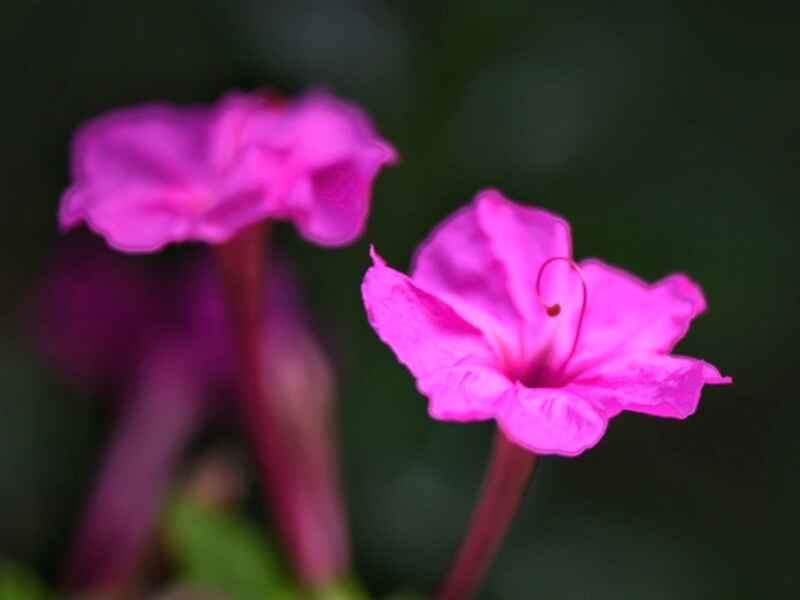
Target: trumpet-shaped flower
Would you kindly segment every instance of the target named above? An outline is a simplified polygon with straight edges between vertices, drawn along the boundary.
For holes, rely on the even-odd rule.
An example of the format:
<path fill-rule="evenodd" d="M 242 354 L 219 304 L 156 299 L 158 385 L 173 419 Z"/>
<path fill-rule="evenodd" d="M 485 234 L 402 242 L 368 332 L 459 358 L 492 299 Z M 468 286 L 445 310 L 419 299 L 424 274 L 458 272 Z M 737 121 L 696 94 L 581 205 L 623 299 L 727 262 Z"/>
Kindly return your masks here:
<path fill-rule="evenodd" d="M 135 258 L 112 253 L 95 237 L 87 235 L 70 236 L 69 241 L 61 245 L 48 268 L 30 317 L 42 353 L 49 363 L 83 383 L 94 384 L 120 381 L 131 375 L 162 325 L 173 321 L 169 304 L 164 297 L 162 283 Z"/>
<path fill-rule="evenodd" d="M 52 364 L 90 388 L 109 383 L 119 394 L 119 419 L 67 564 L 67 585 L 74 590 L 104 589 L 123 583 L 137 567 L 152 539 L 160 505 L 188 443 L 215 411 L 214 403 L 229 391 L 237 373 L 221 283 L 206 260 L 165 277 L 142 271 L 138 259 L 112 252 L 94 239 L 69 239 L 62 245 L 46 277 L 34 316 L 43 352 Z M 299 289 L 290 270 L 278 262 L 272 270 L 264 310 L 267 320 L 258 335 L 264 340 L 269 398 L 280 407 L 270 425 L 269 436 L 282 438 L 273 455 L 277 517 L 304 577 L 314 582 L 346 570 L 350 557 L 345 513 L 339 491 L 334 427 L 335 382 L 329 359 L 310 329 Z"/>
<path fill-rule="evenodd" d="M 515 204 L 494 190 L 487 190 L 439 226 L 418 250 L 410 277 L 391 268 L 373 251 L 373 265 L 366 274 L 362 289 L 369 322 L 416 378 L 418 390 L 429 399 L 429 415 L 438 420 L 469 421 L 494 419 L 511 440 L 535 453 L 574 456 L 595 445 L 604 435 L 609 419 L 624 409 L 663 417 L 684 418 L 695 412 L 704 385 L 731 382 L 703 360 L 670 354 L 674 346 L 687 333 L 691 320 L 707 308 L 701 289 L 685 275 L 674 274 L 650 285 L 626 272 L 595 259 L 573 262 L 569 224 L 547 211 Z"/>
<path fill-rule="evenodd" d="M 322 92 L 312 92 L 290 103 L 265 93 L 230 93 L 211 106 L 178 107 L 170 104 L 152 104 L 113 111 L 88 122 L 78 132 L 73 145 L 72 184 L 62 198 L 59 222 L 66 229 L 84 221 L 117 249 L 130 252 L 151 252 L 173 242 L 195 240 L 221 244 L 244 227 L 267 218 L 291 220 L 306 239 L 322 245 L 347 244 L 360 234 L 368 212 L 372 185 L 381 167 L 396 160 L 394 149 L 377 134 L 365 114 L 355 106 Z"/>

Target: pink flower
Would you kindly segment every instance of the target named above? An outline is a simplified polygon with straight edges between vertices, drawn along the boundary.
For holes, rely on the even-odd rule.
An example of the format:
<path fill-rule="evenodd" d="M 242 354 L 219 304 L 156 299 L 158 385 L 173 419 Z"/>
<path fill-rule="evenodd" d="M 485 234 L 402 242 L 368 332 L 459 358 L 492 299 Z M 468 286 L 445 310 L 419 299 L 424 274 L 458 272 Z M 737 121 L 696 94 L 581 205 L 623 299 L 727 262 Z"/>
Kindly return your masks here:
<path fill-rule="evenodd" d="M 703 360 L 670 354 L 674 346 L 687 333 L 691 320 L 707 308 L 701 289 L 685 275 L 673 274 L 652 285 L 596 259 L 573 263 L 569 224 L 544 210 L 517 205 L 490 189 L 443 223 L 419 248 L 410 277 L 391 269 L 373 250 L 373 266 L 367 271 L 362 289 L 368 317 L 376 332 L 416 377 L 418 390 L 429 399 L 429 414 L 438 420 L 467 421 L 495 419 L 508 438 L 535 453 L 574 456 L 599 443 L 611 418 L 624 409 L 664 417 L 685 418 L 696 410 L 703 385 L 732 382 Z"/>
<path fill-rule="evenodd" d="M 67 241 L 60 245 L 45 274 L 43 284 L 36 297 L 30 319 L 41 351 L 48 363 L 82 383 L 95 384 L 121 381 L 132 374 L 155 335 L 159 335 L 162 324 L 174 321 L 169 302 L 165 301 L 162 282 L 147 271 L 140 259 L 111 252 L 95 237 L 87 234 L 68 237 Z"/>
<path fill-rule="evenodd" d="M 108 589 L 121 585 L 136 571 L 153 539 L 158 515 L 181 458 L 194 435 L 215 413 L 215 401 L 228 395 L 236 377 L 234 345 L 228 324 L 222 282 L 216 277 L 209 259 L 181 268 L 179 276 L 163 277 L 141 270 L 141 259 L 113 252 L 93 238 L 69 237 L 61 244 L 41 290 L 34 319 L 43 352 L 51 363 L 86 385 L 112 384 L 119 396 L 119 418 L 67 563 L 66 584 L 75 591 Z M 276 519 L 304 581 L 322 582 L 348 571 L 350 555 L 346 513 L 340 491 L 335 435 L 336 385 L 332 366 L 309 325 L 300 290 L 290 269 L 277 260 L 271 271 L 264 305 L 265 323 L 257 333 L 266 348 L 264 369 L 269 399 L 278 407 L 269 423 L 260 423 L 273 445 L 270 456 Z"/>
<path fill-rule="evenodd" d="M 141 565 L 155 537 L 158 516 L 182 456 L 192 438 L 208 419 L 208 395 L 201 378 L 197 378 L 185 344 L 177 340 L 163 340 L 143 358 L 135 378 L 125 391 L 124 402 L 101 468 L 97 475 L 84 515 L 67 559 L 64 584 L 73 592 L 108 590 L 110 598 L 112 590 L 124 585 Z"/>
<path fill-rule="evenodd" d="M 379 137 L 360 108 L 318 91 L 288 103 L 267 94 L 234 92 L 210 106 L 177 107 L 169 104 L 154 104 L 118 110 L 92 120 L 78 131 L 73 148 L 73 183 L 61 199 L 60 224 L 66 229 L 84 221 L 117 249 L 130 252 L 152 252 L 172 242 L 195 240 L 218 243 L 228 240 L 242 228 L 267 218 L 292 220 L 305 238 L 322 245 L 347 244 L 361 233 L 368 211 L 372 184 L 380 168 L 397 160 L 393 148 Z"/>

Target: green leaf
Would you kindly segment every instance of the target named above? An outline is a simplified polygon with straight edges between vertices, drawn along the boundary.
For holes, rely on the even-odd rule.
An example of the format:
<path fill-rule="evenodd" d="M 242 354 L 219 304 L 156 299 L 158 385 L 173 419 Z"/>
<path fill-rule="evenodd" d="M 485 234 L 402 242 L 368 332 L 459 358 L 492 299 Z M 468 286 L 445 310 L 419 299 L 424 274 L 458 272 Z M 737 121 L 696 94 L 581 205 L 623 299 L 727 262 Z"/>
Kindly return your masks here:
<path fill-rule="evenodd" d="M 296 600 L 299 596 L 289 579 L 282 571 L 274 550 L 267 544 L 265 534 L 254 525 L 240 516 L 204 508 L 186 498 L 175 503 L 167 516 L 166 528 L 169 547 L 179 566 L 181 579 L 209 590 L 221 592 L 230 600 L 261 600 L 266 597 L 278 600 Z"/>
<path fill-rule="evenodd" d="M 312 593 L 312 600 L 369 600 L 369 596 L 355 579 L 351 577 L 347 577 L 334 582 L 327 586 L 319 589 Z"/>
<path fill-rule="evenodd" d="M 21 568 L 6 562 L 0 562 L 0 600 L 52 600 L 53 596 L 44 585 L 39 582 L 32 574 Z"/>

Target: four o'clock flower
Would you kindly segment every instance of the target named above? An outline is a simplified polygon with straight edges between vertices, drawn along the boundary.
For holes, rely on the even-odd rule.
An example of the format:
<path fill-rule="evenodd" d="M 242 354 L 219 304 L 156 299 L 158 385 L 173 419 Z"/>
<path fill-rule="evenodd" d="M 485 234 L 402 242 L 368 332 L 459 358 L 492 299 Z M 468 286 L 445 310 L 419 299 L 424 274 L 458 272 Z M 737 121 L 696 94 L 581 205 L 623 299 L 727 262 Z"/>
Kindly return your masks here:
<path fill-rule="evenodd" d="M 361 233 L 368 212 L 373 182 L 382 167 L 397 160 L 394 149 L 377 134 L 365 114 L 358 108 L 323 92 L 313 92 L 291 102 L 267 93 L 231 93 L 214 105 L 181 108 L 164 103 L 119 110 L 90 121 L 77 134 L 73 150 L 73 183 L 61 199 L 60 222 L 66 229 L 83 221 L 113 247 L 126 252 L 153 252 L 172 242 L 203 241 L 214 245 L 224 285 L 238 366 L 244 420 L 250 430 L 268 496 L 276 496 L 272 488 L 281 483 L 275 440 L 281 438 L 269 429 L 280 421 L 281 405 L 271 397 L 263 332 L 267 264 L 263 246 L 269 219 L 293 221 L 303 237 L 325 247 L 350 243 Z M 304 582 L 313 587 L 327 586 L 329 580 Z M 319 572 L 297 564 L 300 575 Z M 326 579 L 341 574 L 325 572 Z"/>
<path fill-rule="evenodd" d="M 96 237 L 75 233 L 58 246 L 56 254 L 47 266 L 30 316 L 39 349 L 49 365 L 87 387 L 112 386 L 131 377 L 161 323 L 165 322 L 169 303 L 164 301 L 161 282 L 139 261 L 110 252 Z"/>
<path fill-rule="evenodd" d="M 72 184 L 62 197 L 59 218 L 64 229 L 84 222 L 112 246 L 126 252 L 153 252 L 172 242 L 201 241 L 216 244 L 229 240 L 245 227 L 270 219 L 293 221 L 304 238 L 322 245 L 341 245 L 353 241 L 363 229 L 369 208 L 372 184 L 381 168 L 396 161 L 396 151 L 374 131 L 369 119 L 358 107 L 317 90 L 294 101 L 287 101 L 271 93 L 230 93 L 215 104 L 184 107 L 160 103 L 116 110 L 88 122 L 78 130 L 72 147 Z"/>
<path fill-rule="evenodd" d="M 214 400 L 225 395 L 232 386 L 235 367 L 221 284 L 206 260 L 181 271 L 180 277 L 159 277 L 140 269 L 141 263 L 87 240 L 69 239 L 62 244 L 46 276 L 35 316 L 42 349 L 52 364 L 85 387 L 117 392 L 120 414 L 66 565 L 66 584 L 71 592 L 110 594 L 135 584 L 146 553 L 152 547 L 162 501 L 189 440 L 215 411 Z M 304 581 L 323 581 L 347 571 L 350 557 L 346 515 L 340 493 L 333 417 L 335 382 L 328 359 L 309 328 L 299 290 L 288 268 L 278 265 L 271 276 L 266 324 L 261 333 L 266 349 L 269 395 L 280 408 L 269 432 L 277 440 L 270 455 L 276 484 L 270 487 L 275 506 L 277 527 L 282 531 Z"/>
<path fill-rule="evenodd" d="M 83 222 L 124 253 L 153 252 L 172 242 L 203 241 L 215 246 L 238 363 L 243 412 L 256 448 L 266 492 L 273 501 L 299 574 L 311 588 L 326 589 L 347 569 L 347 537 L 330 522 L 343 526 L 342 511 L 336 488 L 334 455 L 314 448 L 330 445 L 327 386 L 317 386 L 318 398 L 300 405 L 292 397 L 308 397 L 308 377 L 326 381 L 330 375 L 302 330 L 292 326 L 273 308 L 265 313 L 267 260 L 263 248 L 269 219 L 291 220 L 304 238 L 326 247 L 349 243 L 362 232 L 376 175 L 397 157 L 359 109 L 319 91 L 289 102 L 267 93 L 231 93 L 214 105 L 180 108 L 162 103 L 122 110 L 97 118 L 78 131 L 74 147 L 73 182 L 61 201 L 60 220 L 64 229 Z M 456 421 L 495 420 L 500 428 L 484 491 L 471 530 L 438 598 L 464 598 L 474 591 L 512 518 L 539 454 L 578 455 L 599 442 L 611 418 L 623 410 L 683 419 L 695 411 L 703 385 L 731 382 L 703 360 L 671 354 L 692 320 L 706 308 L 701 290 L 686 275 L 672 275 L 652 285 L 596 260 L 574 262 L 567 222 L 542 210 L 519 206 L 490 189 L 439 227 L 420 248 L 410 277 L 389 268 L 376 252 L 362 287 L 371 325 L 415 376 L 433 418 Z M 167 343 L 142 380 L 156 383 L 184 361 L 184 352 Z M 225 361 L 209 359 L 207 377 L 219 375 Z M 174 387 L 194 396 L 192 384 L 178 380 Z M 90 352 L 85 362 L 94 368 L 102 362 Z M 290 444 L 301 450 L 299 460 L 289 451 Z M 314 430 L 306 421 L 325 424 Z"/>
<path fill-rule="evenodd" d="M 83 388 L 111 395 L 117 402 L 118 417 L 105 456 L 67 560 L 64 583 L 70 592 L 92 592 L 107 596 L 132 584 L 153 540 L 158 512 L 174 469 L 188 440 L 207 418 L 207 381 L 196 373 L 204 373 L 205 347 L 187 336 L 187 324 L 180 322 L 181 309 L 174 304 L 168 280 L 161 280 L 135 259 L 111 252 L 96 240 L 70 236 L 60 247 L 46 273 L 32 317 L 40 347 L 48 362 Z"/>
<path fill-rule="evenodd" d="M 375 251 L 362 288 L 369 322 L 416 378 L 418 390 L 428 398 L 428 411 L 434 419 L 465 422 L 495 419 L 500 429 L 482 500 L 475 513 L 472 529 L 438 598 L 465 598 L 474 590 L 507 528 L 539 454 L 578 455 L 598 443 L 605 433 L 608 421 L 624 409 L 662 417 L 685 418 L 696 410 L 703 385 L 731 382 L 703 360 L 671 354 L 675 344 L 687 333 L 691 320 L 707 308 L 701 289 L 685 275 L 675 273 L 652 285 L 596 259 L 573 261 L 569 226 L 564 220 L 545 211 L 513 203 L 494 190 L 487 190 L 439 226 L 419 248 L 409 277 L 387 266 Z"/>

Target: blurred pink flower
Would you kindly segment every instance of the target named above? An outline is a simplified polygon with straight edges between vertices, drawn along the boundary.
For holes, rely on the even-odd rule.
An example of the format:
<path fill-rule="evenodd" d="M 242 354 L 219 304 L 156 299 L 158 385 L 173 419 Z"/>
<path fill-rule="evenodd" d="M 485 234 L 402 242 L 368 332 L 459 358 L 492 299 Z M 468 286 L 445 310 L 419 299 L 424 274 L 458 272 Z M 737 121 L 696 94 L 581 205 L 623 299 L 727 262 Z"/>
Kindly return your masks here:
<path fill-rule="evenodd" d="M 141 257 L 132 257 L 113 252 L 93 236 L 70 236 L 60 244 L 44 279 L 32 319 L 42 351 L 49 363 L 86 388 L 113 390 L 119 416 L 92 493 L 66 564 L 65 583 L 72 590 L 99 590 L 122 585 L 135 571 L 153 538 L 157 516 L 175 468 L 189 440 L 207 419 L 210 379 L 205 368 L 211 348 L 200 343 L 192 334 L 193 324 L 184 315 L 186 311 L 176 301 L 174 278 L 161 277 L 146 269 Z"/>
<path fill-rule="evenodd" d="M 119 418 L 68 560 L 66 579 L 70 590 L 106 590 L 123 584 L 138 567 L 153 537 L 161 504 L 186 446 L 213 413 L 213 401 L 233 388 L 237 369 L 221 281 L 206 260 L 181 270 L 179 277 L 164 277 L 140 271 L 137 259 L 115 253 L 97 242 L 69 237 L 61 246 L 44 282 L 35 320 L 42 348 L 50 362 L 87 386 L 112 383 L 120 394 Z M 276 518 L 304 579 L 316 582 L 345 571 L 349 563 L 349 541 L 346 516 L 339 490 L 333 416 L 336 383 L 328 359 L 309 329 L 299 291 L 288 268 L 279 262 L 272 269 L 264 311 L 267 317 L 261 335 L 264 345 L 269 400 L 278 407 L 273 422 L 259 424 L 273 441 L 270 456 Z"/>
<path fill-rule="evenodd" d="M 137 370 L 137 375 L 126 389 L 119 417 L 74 541 L 66 564 L 65 583 L 71 591 L 109 591 L 123 587 L 141 566 L 148 550 L 156 540 L 158 516 L 183 453 L 192 437 L 206 421 L 208 393 L 187 356 L 187 347 L 179 339 L 172 343 L 163 340 L 144 357 Z"/>
<path fill-rule="evenodd" d="M 190 240 L 218 243 L 228 240 L 246 226 L 267 218 L 291 220 L 307 240 L 327 246 L 349 243 L 361 233 L 368 213 L 372 184 L 381 167 L 397 160 L 394 149 L 377 134 L 366 115 L 358 107 L 322 92 L 313 92 L 288 103 L 265 93 L 232 93 L 213 105 L 182 107 L 166 104 L 153 104 L 117 110 L 90 121 L 77 132 L 73 148 L 72 185 L 63 195 L 60 211 L 60 224 L 66 229 L 84 221 L 118 250 L 130 252 L 153 252 L 169 243 Z"/>
<path fill-rule="evenodd" d="M 419 391 L 428 397 L 431 417 L 442 420 L 467 421 L 494 419 L 510 440 L 536 453 L 575 456 L 596 444 L 604 435 L 608 421 L 624 409 L 664 417 L 684 418 L 695 412 L 704 384 L 731 383 L 706 361 L 671 354 L 674 345 L 687 333 L 691 320 L 707 308 L 701 289 L 685 275 L 673 274 L 652 285 L 596 259 L 573 263 L 570 230 L 566 221 L 545 211 L 515 204 L 493 189 L 480 193 L 472 204 L 453 214 L 420 246 L 410 277 L 391 269 L 373 250 L 373 266 L 367 271 L 362 289 L 369 322 L 416 378 Z"/>
<path fill-rule="evenodd" d="M 33 313 L 29 315 L 40 350 L 49 363 L 74 379 L 91 384 L 112 383 L 132 374 L 152 336 L 159 335 L 159 327 L 170 320 L 165 314 L 169 309 L 159 282 L 138 259 L 110 252 L 96 237 L 75 235 L 59 246 L 43 277 L 43 283 L 33 304 Z"/>

